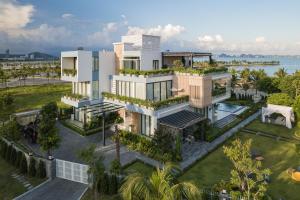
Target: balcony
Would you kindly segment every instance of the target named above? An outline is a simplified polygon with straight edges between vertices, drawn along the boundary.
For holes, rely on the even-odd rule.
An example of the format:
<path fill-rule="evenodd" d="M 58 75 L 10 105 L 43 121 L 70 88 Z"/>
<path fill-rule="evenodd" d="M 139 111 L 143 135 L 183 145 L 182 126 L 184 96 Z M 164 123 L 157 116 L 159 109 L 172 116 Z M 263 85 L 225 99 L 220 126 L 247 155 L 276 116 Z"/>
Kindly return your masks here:
<path fill-rule="evenodd" d="M 80 107 L 85 106 L 83 105 L 87 105 L 91 102 L 90 101 L 88 97 L 77 94 L 67 94 L 61 98 L 61 101 L 66 104 L 77 108 Z"/>
<path fill-rule="evenodd" d="M 231 97 L 231 93 L 230 88 L 222 88 L 222 90 L 216 90 L 212 91 L 212 103 L 214 104 L 225 100 Z"/>
<path fill-rule="evenodd" d="M 75 82 L 76 81 L 77 71 L 76 69 L 62 69 L 62 75 L 61 79 L 65 81 Z"/>

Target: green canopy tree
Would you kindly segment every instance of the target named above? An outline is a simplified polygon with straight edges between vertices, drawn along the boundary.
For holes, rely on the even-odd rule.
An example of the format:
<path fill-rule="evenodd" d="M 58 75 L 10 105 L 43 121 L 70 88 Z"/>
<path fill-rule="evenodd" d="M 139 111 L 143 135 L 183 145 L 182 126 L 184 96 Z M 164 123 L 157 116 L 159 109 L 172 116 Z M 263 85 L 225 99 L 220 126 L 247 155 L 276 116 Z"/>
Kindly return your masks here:
<path fill-rule="evenodd" d="M 137 200 L 141 199 L 146 200 L 180 200 L 184 199 L 193 200 L 197 200 L 201 199 L 200 192 L 196 186 L 190 182 L 178 182 L 175 177 L 180 171 L 178 167 L 168 163 L 161 169 L 157 168 L 157 170 L 149 177 L 139 173 L 135 173 L 131 174 L 125 178 L 125 181 L 119 190 L 123 199 L 130 200 Z"/>
<path fill-rule="evenodd" d="M 42 107 L 42 108 L 40 112 L 41 116 L 41 120 L 39 124 L 38 131 L 39 133 L 38 138 L 38 142 L 41 146 L 42 150 L 47 152 L 48 156 L 51 156 L 51 152 L 53 148 L 58 148 L 60 143 L 60 138 L 58 134 L 58 130 L 55 125 L 56 121 L 57 113 L 58 108 L 55 102 L 51 102 Z"/>
<path fill-rule="evenodd" d="M 238 187 L 242 197 L 247 200 L 257 200 L 263 198 L 267 189 L 267 184 L 264 180 L 265 176 L 269 176 L 272 172 L 268 169 L 262 169 L 262 165 L 261 161 L 253 160 L 251 154 L 251 148 L 252 140 L 248 140 L 243 143 L 238 139 L 237 139 L 232 142 L 231 146 L 225 146 L 223 149 L 224 153 L 233 164 L 233 168 L 231 171 L 231 177 L 230 182 Z"/>
<path fill-rule="evenodd" d="M 273 74 L 279 78 L 283 78 L 287 76 L 288 75 L 286 69 L 284 68 L 279 68 L 277 72 L 276 72 Z"/>

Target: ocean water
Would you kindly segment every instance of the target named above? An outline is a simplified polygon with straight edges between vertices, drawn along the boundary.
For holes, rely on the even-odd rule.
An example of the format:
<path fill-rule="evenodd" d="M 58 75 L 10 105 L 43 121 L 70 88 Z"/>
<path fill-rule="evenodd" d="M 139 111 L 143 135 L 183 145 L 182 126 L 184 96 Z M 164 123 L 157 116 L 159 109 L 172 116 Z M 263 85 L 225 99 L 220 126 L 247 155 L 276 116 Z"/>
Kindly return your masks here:
<path fill-rule="evenodd" d="M 241 70 L 246 68 L 258 70 L 259 69 L 264 69 L 266 73 L 270 76 L 273 76 L 276 71 L 280 68 L 285 68 L 288 74 L 292 74 L 293 73 L 297 70 L 300 70 L 300 57 L 294 57 L 286 56 L 288 57 L 280 56 L 276 56 L 274 57 L 254 58 L 230 58 L 224 57 L 226 58 L 217 57 L 213 59 L 216 59 L 218 61 L 227 61 L 238 60 L 257 61 L 272 61 L 272 60 L 276 61 L 280 61 L 280 65 L 266 66 L 251 66 L 247 67 L 243 66 L 235 66 L 231 68 L 235 68 L 237 70 Z"/>

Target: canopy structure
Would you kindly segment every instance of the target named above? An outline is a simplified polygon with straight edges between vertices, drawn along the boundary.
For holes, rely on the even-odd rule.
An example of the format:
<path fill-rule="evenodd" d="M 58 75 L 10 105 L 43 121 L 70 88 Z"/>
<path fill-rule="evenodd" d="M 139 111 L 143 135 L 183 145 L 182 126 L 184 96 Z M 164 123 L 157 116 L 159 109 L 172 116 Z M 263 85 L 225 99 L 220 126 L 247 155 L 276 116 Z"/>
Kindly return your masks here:
<path fill-rule="evenodd" d="M 263 122 L 267 122 L 269 117 L 274 113 L 278 113 L 284 116 L 285 118 L 285 126 L 290 129 L 292 128 L 292 121 L 293 123 L 295 119 L 294 114 L 292 107 L 285 106 L 279 105 L 268 104 L 267 107 L 263 107 L 262 110 L 262 120 Z"/>
<path fill-rule="evenodd" d="M 186 110 L 183 110 L 178 112 L 167 116 L 159 119 L 159 124 L 178 129 L 182 129 L 181 130 L 185 128 L 195 124 L 205 119 L 206 118 L 202 115 L 198 113 Z"/>
<path fill-rule="evenodd" d="M 80 109 L 80 111 L 83 111 L 84 115 L 84 124 L 86 123 L 86 119 L 87 115 L 94 116 L 103 116 L 102 125 L 102 134 L 103 144 L 105 147 L 105 115 L 108 113 L 115 112 L 123 108 L 123 106 L 122 106 L 108 102 L 101 102 L 99 103 L 90 105 L 86 105 L 80 108 L 76 108 L 76 109 Z"/>

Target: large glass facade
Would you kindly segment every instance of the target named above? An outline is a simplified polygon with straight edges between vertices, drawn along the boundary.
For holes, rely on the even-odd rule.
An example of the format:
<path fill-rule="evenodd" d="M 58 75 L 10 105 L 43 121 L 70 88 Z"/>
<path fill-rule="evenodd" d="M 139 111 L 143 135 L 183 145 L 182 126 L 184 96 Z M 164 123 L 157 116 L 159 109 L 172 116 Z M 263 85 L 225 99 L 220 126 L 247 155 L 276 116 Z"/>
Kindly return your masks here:
<path fill-rule="evenodd" d="M 125 57 L 123 60 L 123 68 L 126 69 L 131 69 L 140 70 L 140 62 L 139 57 Z"/>
<path fill-rule="evenodd" d="M 98 80 L 96 81 L 92 81 L 92 98 L 95 99 L 99 99 L 99 81 Z"/>
<path fill-rule="evenodd" d="M 146 96 L 147 100 L 156 101 L 161 101 L 170 98 L 172 95 L 172 90 L 171 92 L 172 85 L 172 81 L 163 81 L 161 82 L 147 83 L 147 94 Z"/>
<path fill-rule="evenodd" d="M 140 123 L 141 130 L 141 134 L 145 135 L 150 136 L 151 132 L 151 118 L 150 116 L 141 114 L 140 116 L 140 120 L 141 124 Z"/>

